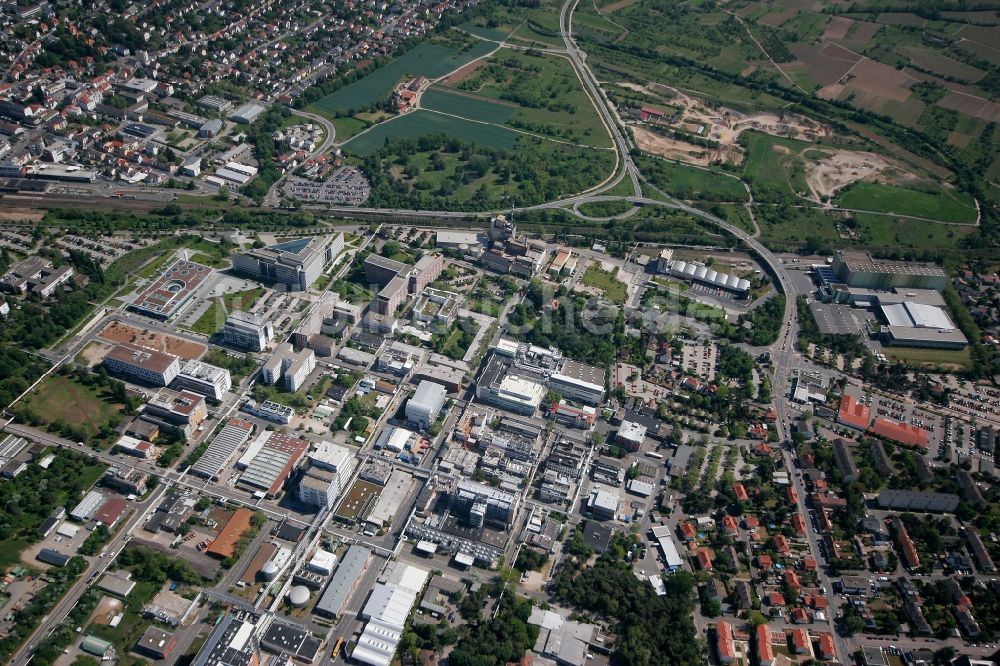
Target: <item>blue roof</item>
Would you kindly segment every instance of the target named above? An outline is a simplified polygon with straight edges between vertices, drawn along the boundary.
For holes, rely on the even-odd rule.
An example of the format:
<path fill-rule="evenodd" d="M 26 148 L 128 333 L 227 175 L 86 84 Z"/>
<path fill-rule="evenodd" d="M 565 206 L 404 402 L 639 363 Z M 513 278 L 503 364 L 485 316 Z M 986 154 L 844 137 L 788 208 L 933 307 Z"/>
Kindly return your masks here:
<path fill-rule="evenodd" d="M 272 250 L 297 254 L 303 251 L 312 239 L 308 237 L 296 239 L 273 245 L 268 248 Z"/>

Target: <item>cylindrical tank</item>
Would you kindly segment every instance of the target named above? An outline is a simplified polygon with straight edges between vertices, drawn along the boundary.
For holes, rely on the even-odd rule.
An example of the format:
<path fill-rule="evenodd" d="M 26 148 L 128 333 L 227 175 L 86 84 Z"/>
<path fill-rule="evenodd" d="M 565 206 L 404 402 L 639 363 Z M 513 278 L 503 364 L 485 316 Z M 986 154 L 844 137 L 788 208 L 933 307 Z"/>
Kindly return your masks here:
<path fill-rule="evenodd" d="M 288 594 L 288 600 L 291 605 L 297 607 L 305 606 L 308 602 L 310 597 L 310 590 L 305 586 L 300 585 L 291 588 Z"/>

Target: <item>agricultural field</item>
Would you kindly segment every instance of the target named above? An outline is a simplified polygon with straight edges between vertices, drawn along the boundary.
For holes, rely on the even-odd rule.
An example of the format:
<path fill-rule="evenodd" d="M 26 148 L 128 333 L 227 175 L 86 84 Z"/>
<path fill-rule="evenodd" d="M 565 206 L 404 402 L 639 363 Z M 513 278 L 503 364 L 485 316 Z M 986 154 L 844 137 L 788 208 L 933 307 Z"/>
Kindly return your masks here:
<path fill-rule="evenodd" d="M 387 100 L 392 90 L 405 79 L 420 76 L 434 79 L 442 76 L 496 49 L 495 43 L 470 38 L 469 47 L 460 51 L 432 42 L 425 42 L 393 61 L 308 106 L 306 110 L 333 118 L 340 116 L 351 116 L 363 109 L 376 106 Z"/>
<path fill-rule="evenodd" d="M 499 5 L 487 16 L 477 16 L 461 28 L 486 39 L 496 39 L 500 36 L 521 46 L 542 48 L 563 47 L 563 42 L 559 34 L 559 11 L 562 3 L 555 0 L 539 0 L 536 6 L 511 6 Z"/>
<path fill-rule="evenodd" d="M 457 72 L 424 94 L 420 106 L 476 120 L 500 123 L 517 129 L 567 142 L 603 148 L 611 148 L 611 140 L 589 98 L 583 89 L 568 59 L 555 55 L 531 54 L 504 48 L 472 67 Z"/>
<path fill-rule="evenodd" d="M 519 135 L 517 132 L 488 124 L 459 119 L 431 111 L 417 110 L 397 117 L 376 126 L 348 141 L 344 146 L 345 152 L 363 156 L 369 155 L 380 149 L 388 138 L 416 139 L 431 134 L 444 134 L 458 140 L 478 143 L 489 148 L 500 150 L 513 150 Z"/>

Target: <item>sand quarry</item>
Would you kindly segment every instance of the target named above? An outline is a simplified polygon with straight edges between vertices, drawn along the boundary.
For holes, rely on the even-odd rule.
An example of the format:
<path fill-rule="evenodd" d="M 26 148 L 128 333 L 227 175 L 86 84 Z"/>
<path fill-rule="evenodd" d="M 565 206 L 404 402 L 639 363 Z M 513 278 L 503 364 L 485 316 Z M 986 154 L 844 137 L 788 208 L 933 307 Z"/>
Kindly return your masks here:
<path fill-rule="evenodd" d="M 815 200 L 819 201 L 821 197 L 831 197 L 841 190 L 858 181 L 870 181 L 882 175 L 896 182 L 915 179 L 913 175 L 905 171 L 882 156 L 869 152 L 809 149 L 805 152 L 826 152 L 826 156 L 818 160 L 807 160 L 806 173 L 806 181 Z"/>
<path fill-rule="evenodd" d="M 664 138 L 651 131 L 638 126 L 632 126 L 640 149 L 672 159 L 677 159 L 703 165 L 716 161 L 739 163 L 744 153 L 737 142 L 741 133 L 747 130 L 754 130 L 777 136 L 814 142 L 832 135 L 832 129 L 797 114 L 780 114 L 767 112 L 748 114 L 724 107 L 711 108 L 699 99 L 665 85 L 654 83 L 643 85 L 621 81 L 620 86 L 642 93 L 667 98 L 670 104 L 680 109 L 680 121 L 675 127 L 698 134 L 721 145 L 718 149 L 707 149 L 682 141 Z M 674 126 L 662 120 L 663 127 L 670 128 Z"/>

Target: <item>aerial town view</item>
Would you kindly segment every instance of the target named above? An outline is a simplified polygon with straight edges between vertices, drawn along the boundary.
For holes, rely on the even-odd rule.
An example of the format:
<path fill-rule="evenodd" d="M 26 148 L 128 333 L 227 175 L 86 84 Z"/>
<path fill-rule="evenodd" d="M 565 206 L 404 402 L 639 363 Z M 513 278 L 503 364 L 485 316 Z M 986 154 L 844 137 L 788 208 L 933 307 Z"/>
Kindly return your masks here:
<path fill-rule="evenodd" d="M 404 666 L 997 666 L 1000 662 L 1000 0 L 829 0 L 315 0 L 7 0 L 0 9 L 0 660 L 14 666 L 290 666 L 294 664 Z"/>

